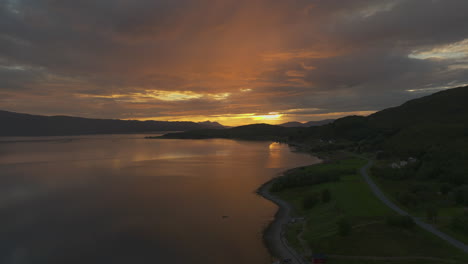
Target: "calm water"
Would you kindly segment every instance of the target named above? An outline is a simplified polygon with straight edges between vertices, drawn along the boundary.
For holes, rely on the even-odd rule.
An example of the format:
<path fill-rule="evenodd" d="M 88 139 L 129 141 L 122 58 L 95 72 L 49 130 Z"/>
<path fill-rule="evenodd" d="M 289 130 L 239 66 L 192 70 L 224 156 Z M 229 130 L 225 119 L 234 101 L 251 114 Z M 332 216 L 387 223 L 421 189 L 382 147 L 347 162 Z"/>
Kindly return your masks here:
<path fill-rule="evenodd" d="M 317 162 L 317 158 L 301 153 L 292 153 L 287 146 L 273 143 L 223 140 L 146 140 L 143 135 L 113 135 L 109 136 L 95 136 L 36 138 L 0 138 L 0 263 L 5 264 L 79 263 L 96 264 L 132 263 L 200 263 L 209 264 L 270 263 L 270 259 L 261 239 L 261 231 L 273 217 L 277 207 L 253 193 L 259 186 L 285 169 Z"/>

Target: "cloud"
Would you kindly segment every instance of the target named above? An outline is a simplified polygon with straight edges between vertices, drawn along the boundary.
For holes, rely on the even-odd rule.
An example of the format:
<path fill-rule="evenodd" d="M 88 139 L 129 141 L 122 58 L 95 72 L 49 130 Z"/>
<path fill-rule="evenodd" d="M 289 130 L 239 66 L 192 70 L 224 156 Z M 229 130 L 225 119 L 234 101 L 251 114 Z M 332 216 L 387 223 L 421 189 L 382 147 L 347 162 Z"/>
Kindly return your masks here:
<path fill-rule="evenodd" d="M 0 109 L 41 114 L 63 114 L 107 118 L 199 119 L 204 116 L 221 119 L 228 123 L 236 116 L 267 116 L 276 112 L 282 119 L 304 121 L 354 112 L 366 113 L 402 103 L 406 100 L 438 90 L 468 83 L 468 31 L 467 2 L 456 0 L 395 0 L 383 1 L 361 0 L 296 0 L 292 1 L 270 0 L 103 0 L 99 1 L 89 0 L 7 0 L 0 3 Z M 294 109 L 321 109 L 306 113 Z"/>

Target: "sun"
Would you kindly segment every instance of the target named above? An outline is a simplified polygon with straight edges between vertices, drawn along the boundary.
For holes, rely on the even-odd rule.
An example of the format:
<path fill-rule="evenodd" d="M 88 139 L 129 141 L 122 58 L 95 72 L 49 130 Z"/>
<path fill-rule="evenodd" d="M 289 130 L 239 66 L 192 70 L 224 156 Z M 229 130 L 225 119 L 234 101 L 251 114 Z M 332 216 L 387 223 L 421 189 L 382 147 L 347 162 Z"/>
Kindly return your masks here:
<path fill-rule="evenodd" d="M 255 115 L 251 118 L 253 118 L 253 120 L 259 120 L 272 121 L 281 120 L 282 114 L 281 114 L 277 112 L 271 112 L 266 115 Z"/>

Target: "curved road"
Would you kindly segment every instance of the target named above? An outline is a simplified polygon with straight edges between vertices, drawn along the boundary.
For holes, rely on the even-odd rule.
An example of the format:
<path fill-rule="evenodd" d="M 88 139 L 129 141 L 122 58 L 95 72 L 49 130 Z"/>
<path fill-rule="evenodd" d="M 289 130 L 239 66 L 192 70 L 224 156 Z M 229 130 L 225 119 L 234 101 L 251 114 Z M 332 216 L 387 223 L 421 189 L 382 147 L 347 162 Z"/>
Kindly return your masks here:
<path fill-rule="evenodd" d="M 271 194 L 269 190 L 274 180 L 272 180 L 261 187 L 258 191 L 260 195 L 278 205 L 279 209 L 275 216 L 275 219 L 270 225 L 265 233 L 265 238 L 270 248 L 276 255 L 282 259 L 292 259 L 287 263 L 296 264 L 304 264 L 308 263 L 302 258 L 303 257 L 288 245 L 284 236 L 285 228 L 292 218 L 291 217 L 292 206 L 288 203 Z"/>
<path fill-rule="evenodd" d="M 265 233 L 265 239 L 267 242 L 269 247 L 274 253 L 276 255 L 282 259 L 291 259 L 291 264 L 304 264 L 308 263 L 302 256 L 288 245 L 284 236 L 285 228 L 292 218 L 291 216 L 292 206 L 288 203 L 271 194 L 269 190 L 274 180 L 272 180 L 264 185 L 257 191 L 260 195 L 278 205 L 279 209 L 275 216 L 275 219 L 270 225 Z M 367 171 L 372 165 L 373 161 L 369 160 L 367 164 L 360 169 L 360 174 L 361 174 L 373 193 L 386 205 L 399 214 L 410 216 L 415 222 L 419 226 L 424 229 L 441 238 L 456 247 L 467 253 L 468 253 L 468 246 L 462 242 L 440 231 L 433 226 L 424 222 L 417 218 L 410 215 L 387 198 L 377 185 L 373 181 L 368 174 Z"/>
<path fill-rule="evenodd" d="M 433 226 L 420 220 L 420 219 L 412 216 L 388 199 L 380 189 L 373 181 L 368 175 L 367 170 L 373 165 L 373 161 L 369 160 L 367 164 L 360 169 L 360 172 L 364 179 L 370 187 L 373 193 L 386 205 L 401 215 L 406 215 L 411 217 L 417 225 L 426 230 L 437 236 L 456 247 L 460 249 L 466 253 L 468 253 L 468 246 L 462 242 L 440 231 Z"/>

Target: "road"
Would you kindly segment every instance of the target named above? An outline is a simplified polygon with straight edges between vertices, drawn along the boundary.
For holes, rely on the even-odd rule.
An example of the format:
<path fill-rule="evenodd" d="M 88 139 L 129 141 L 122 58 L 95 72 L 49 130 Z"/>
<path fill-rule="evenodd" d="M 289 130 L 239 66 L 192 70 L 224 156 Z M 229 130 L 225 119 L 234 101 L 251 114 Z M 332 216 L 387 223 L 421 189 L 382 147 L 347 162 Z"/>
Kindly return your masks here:
<path fill-rule="evenodd" d="M 274 181 L 270 181 L 259 189 L 258 193 L 265 198 L 269 200 L 278 205 L 279 209 L 275 216 L 275 220 L 271 224 L 265 234 L 265 238 L 270 248 L 276 255 L 282 259 L 291 259 L 291 264 L 306 264 L 307 262 L 303 259 L 301 255 L 288 245 L 285 238 L 283 234 L 284 234 L 287 224 L 292 220 L 291 213 L 293 209 L 291 205 L 275 196 L 270 193 L 269 190 L 273 182 Z"/>
<path fill-rule="evenodd" d="M 401 215 L 407 215 L 411 217 L 415 222 L 419 226 L 424 229 L 439 237 L 449 243 L 467 253 L 468 253 L 468 246 L 462 242 L 438 230 L 438 229 L 431 225 L 422 221 L 418 218 L 412 216 L 408 213 L 389 200 L 380 189 L 374 182 L 370 177 L 366 171 L 373 165 L 373 161 L 369 160 L 367 164 L 360 169 L 360 172 L 364 179 L 370 187 L 373 193 L 386 205 Z"/>
<path fill-rule="evenodd" d="M 274 254 L 282 259 L 291 259 L 291 264 L 304 264 L 308 263 L 302 256 L 287 244 L 284 234 L 287 225 L 291 220 L 292 206 L 288 203 L 271 194 L 269 190 L 274 181 L 270 181 L 261 187 L 258 191 L 260 195 L 278 205 L 279 209 L 275 216 L 275 220 L 271 224 L 265 234 L 265 239 L 269 247 L 274 253 Z M 401 215 L 409 215 L 415 222 L 419 226 L 444 240 L 468 254 L 468 246 L 462 242 L 440 231 L 433 226 L 420 220 L 420 219 L 412 216 L 387 198 L 377 185 L 373 181 L 368 174 L 367 171 L 372 165 L 373 161 L 369 160 L 367 164 L 360 169 L 360 173 L 374 194 L 387 206 Z"/>

